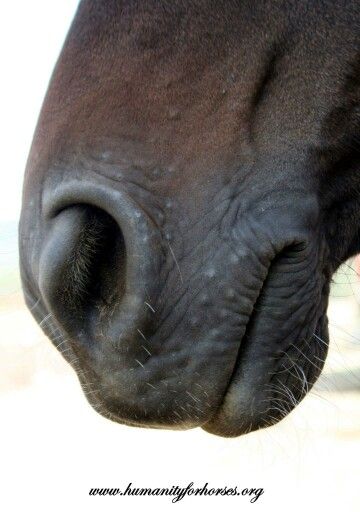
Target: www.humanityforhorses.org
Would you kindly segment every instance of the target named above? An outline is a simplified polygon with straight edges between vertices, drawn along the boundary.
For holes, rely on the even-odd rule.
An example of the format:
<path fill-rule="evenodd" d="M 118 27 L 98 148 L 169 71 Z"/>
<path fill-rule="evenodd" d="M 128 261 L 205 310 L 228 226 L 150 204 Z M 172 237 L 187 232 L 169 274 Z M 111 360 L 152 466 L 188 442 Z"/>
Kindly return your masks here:
<path fill-rule="evenodd" d="M 264 493 L 264 488 L 247 488 L 229 487 L 225 486 L 220 488 L 209 487 L 208 481 L 201 487 L 194 487 L 194 482 L 191 482 L 185 487 L 174 485 L 170 487 L 135 487 L 131 481 L 123 491 L 121 488 L 91 488 L 89 492 L 91 496 L 170 496 L 172 503 L 180 502 L 186 496 L 227 496 L 248 497 L 251 503 L 255 503 Z"/>

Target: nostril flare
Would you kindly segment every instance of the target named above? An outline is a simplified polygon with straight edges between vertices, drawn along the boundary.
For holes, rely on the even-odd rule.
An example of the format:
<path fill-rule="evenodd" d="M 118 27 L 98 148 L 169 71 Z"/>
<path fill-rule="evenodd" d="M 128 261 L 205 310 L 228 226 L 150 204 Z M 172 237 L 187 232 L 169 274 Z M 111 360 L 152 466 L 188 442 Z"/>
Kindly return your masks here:
<path fill-rule="evenodd" d="M 104 315 L 110 315 L 112 308 L 122 300 L 126 286 L 126 250 L 124 238 L 121 229 L 114 219 L 107 213 L 99 208 L 89 205 L 81 204 L 67 207 L 56 214 L 51 221 L 48 238 L 41 257 L 40 268 L 40 285 L 43 296 L 49 307 L 56 310 L 55 317 L 59 319 L 69 333 L 73 334 L 80 330 L 84 332 L 84 324 L 95 323 Z"/>
<path fill-rule="evenodd" d="M 156 302 L 159 292 L 159 278 L 163 257 L 161 250 L 161 236 L 151 220 L 128 195 L 122 191 L 103 185 L 84 182 L 72 182 L 44 194 L 44 244 L 40 251 L 39 266 L 39 287 L 43 302 L 55 321 L 74 344 L 79 343 L 86 349 L 102 344 L 113 347 L 130 357 L 135 348 L 139 330 L 147 333 L 156 319 Z M 150 304 L 152 309 L 145 307 L 145 303 Z"/>
<path fill-rule="evenodd" d="M 68 262 L 68 275 L 63 277 L 68 286 L 64 291 L 68 293 L 69 300 L 84 307 L 93 307 L 99 310 L 105 306 L 110 307 L 114 301 L 119 301 L 125 292 L 126 258 L 126 251 L 124 239 L 120 228 L 112 217 L 100 209 L 82 204 L 83 214 L 83 224 L 76 244 L 73 249 Z"/>

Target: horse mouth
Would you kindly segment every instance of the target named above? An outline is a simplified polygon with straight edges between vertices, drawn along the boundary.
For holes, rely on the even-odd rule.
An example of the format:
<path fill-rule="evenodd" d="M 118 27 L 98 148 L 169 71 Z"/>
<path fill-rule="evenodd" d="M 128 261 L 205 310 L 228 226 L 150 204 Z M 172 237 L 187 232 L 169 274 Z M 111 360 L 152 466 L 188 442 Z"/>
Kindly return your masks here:
<path fill-rule="evenodd" d="M 40 326 L 69 363 L 74 367 L 85 395 L 91 406 L 102 415 L 116 423 L 145 428 L 182 430 L 199 427 L 210 433 L 224 437 L 235 437 L 276 423 L 288 414 L 302 400 L 319 376 L 326 357 L 327 345 L 326 307 L 324 301 L 321 309 L 308 307 L 305 325 L 299 321 L 291 332 L 285 332 L 283 344 L 271 332 L 267 339 L 262 329 L 269 317 L 276 317 L 274 309 L 269 306 L 268 285 L 266 280 L 255 302 L 243 335 L 233 348 L 232 366 L 226 385 L 216 397 L 203 385 L 190 384 L 185 391 L 186 401 L 180 398 L 175 383 L 181 381 L 181 374 L 175 366 L 166 373 L 175 372 L 171 379 L 144 380 L 146 365 L 140 364 L 119 378 L 118 369 L 113 363 L 99 374 L 92 366 L 91 358 L 74 349 L 74 345 L 57 323 L 40 298 L 34 301 L 32 293 L 26 292 L 28 305 Z M 304 318 L 304 308 L 299 307 L 299 318 Z M 126 386 L 129 386 L 131 401 L 127 399 Z M 138 385 L 136 375 L 143 381 L 143 386 Z M 281 307 L 277 314 L 284 314 Z M 146 392 L 139 392 L 146 387 Z"/>
<path fill-rule="evenodd" d="M 277 266 L 287 254 L 285 250 L 270 266 L 265 280 L 255 303 L 238 350 L 233 371 L 223 395 L 221 402 L 212 417 L 201 426 L 207 432 L 224 437 L 235 437 L 276 424 L 288 415 L 303 400 L 317 380 L 325 363 L 329 344 L 327 310 L 329 291 L 329 283 L 325 276 L 321 275 L 321 284 L 314 287 L 315 293 L 310 293 L 312 287 L 305 285 L 306 295 L 312 297 L 311 302 L 301 301 L 294 306 L 293 323 L 290 329 L 281 330 L 282 320 L 289 311 L 284 304 L 271 307 L 271 283 L 273 272 L 278 273 Z M 265 330 L 271 319 L 273 330 Z"/>

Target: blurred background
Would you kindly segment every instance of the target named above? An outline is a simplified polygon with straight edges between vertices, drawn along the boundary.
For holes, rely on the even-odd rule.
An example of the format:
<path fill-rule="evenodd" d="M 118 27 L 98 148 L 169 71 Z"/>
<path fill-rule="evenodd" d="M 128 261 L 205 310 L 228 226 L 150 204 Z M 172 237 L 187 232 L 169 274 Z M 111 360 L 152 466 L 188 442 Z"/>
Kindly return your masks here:
<path fill-rule="evenodd" d="M 318 506 L 323 510 L 360 511 L 359 475 L 360 459 L 360 286 L 357 259 L 342 266 L 334 279 L 329 310 L 331 346 L 325 369 L 316 386 L 294 412 L 277 426 L 236 439 L 215 438 L 199 429 L 182 433 L 129 428 L 112 423 L 96 414 L 86 402 L 74 373 L 44 336 L 24 306 L 18 272 L 17 233 L 23 173 L 37 117 L 50 75 L 78 2 L 74 0 L 22 0 L 2 4 L 0 23 L 0 47 L 2 68 L 0 138 L 2 146 L 0 225 L 0 463 L 1 480 L 0 505 L 6 511 L 35 506 L 39 510 L 85 507 L 89 510 L 118 510 L 125 505 L 134 508 L 145 505 L 148 510 L 167 510 L 171 505 L 178 508 L 204 506 L 210 511 L 224 505 L 229 510 L 245 510 L 255 506 L 264 510 L 301 510 Z M 213 486 L 263 487 L 266 493 L 252 506 L 247 498 L 185 498 L 174 506 L 167 497 L 151 498 L 88 497 L 89 487 L 125 487 L 130 481 L 135 486 L 170 487 L 174 485 L 186 485 L 192 481 L 199 487 L 206 482 Z"/>

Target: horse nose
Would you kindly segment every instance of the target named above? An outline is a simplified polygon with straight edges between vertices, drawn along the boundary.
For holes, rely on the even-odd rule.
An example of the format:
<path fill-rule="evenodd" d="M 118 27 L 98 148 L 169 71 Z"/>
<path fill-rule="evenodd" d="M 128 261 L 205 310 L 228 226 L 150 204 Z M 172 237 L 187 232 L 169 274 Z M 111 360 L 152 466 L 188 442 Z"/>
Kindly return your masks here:
<path fill-rule="evenodd" d="M 157 292 L 160 263 L 160 247 L 159 230 L 131 198 L 122 192 L 103 185 L 83 183 L 70 183 L 44 195 L 44 223 L 46 232 L 40 253 L 39 272 L 39 285 L 41 296 L 52 316 L 68 335 L 87 344 L 101 340 L 106 340 L 119 347 L 127 345 L 139 330 L 145 330 L 155 311 L 153 305 Z"/>

